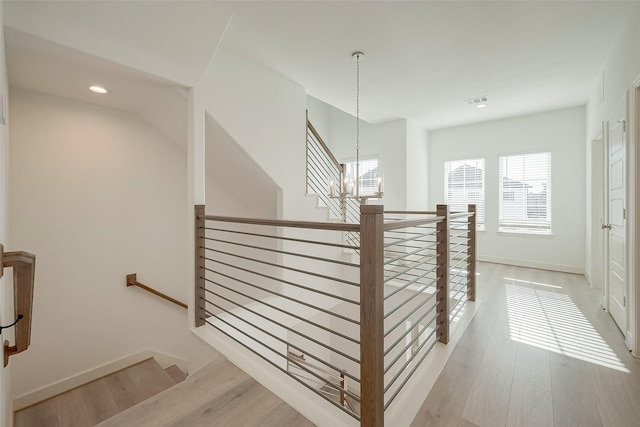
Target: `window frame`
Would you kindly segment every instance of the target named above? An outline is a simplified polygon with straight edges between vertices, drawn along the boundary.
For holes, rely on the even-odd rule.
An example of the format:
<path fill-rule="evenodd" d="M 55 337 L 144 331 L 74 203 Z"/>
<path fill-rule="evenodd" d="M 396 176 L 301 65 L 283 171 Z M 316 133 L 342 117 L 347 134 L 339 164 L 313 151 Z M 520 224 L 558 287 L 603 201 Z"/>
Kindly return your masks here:
<path fill-rule="evenodd" d="M 464 159 L 444 160 L 444 203 L 456 207 L 452 208 L 453 211 L 460 210 L 467 211 L 467 204 L 475 204 L 477 213 L 476 224 L 476 231 L 486 231 L 486 158 L 468 158 Z M 462 166 L 467 166 L 482 170 L 481 183 L 481 188 L 467 188 L 466 173 L 463 183 L 463 190 L 469 193 L 466 198 L 459 200 L 457 197 L 452 200 L 450 195 L 449 176 L 453 171 Z M 468 196 L 472 193 L 479 193 L 479 200 L 471 200 Z M 479 161 L 483 166 L 478 167 Z M 456 167 L 451 167 L 453 163 Z"/>
<path fill-rule="evenodd" d="M 552 215 L 552 184 L 553 166 L 551 150 L 542 151 L 504 154 L 498 156 L 498 232 L 503 233 L 537 235 L 551 235 L 553 226 Z M 517 162 L 518 158 L 522 158 L 522 179 L 509 178 L 509 171 L 504 169 L 509 169 L 508 161 Z M 521 210 L 522 219 L 505 219 L 505 202 L 510 202 L 513 208 Z M 544 221 L 534 217 L 528 218 L 530 213 L 537 209 L 540 214 L 542 205 L 544 210 Z M 521 186 L 505 186 L 505 178 L 523 185 Z M 544 191 L 529 192 L 528 188 L 534 188 L 541 186 Z M 534 170 L 541 167 L 535 163 L 544 164 L 541 175 Z M 538 177 L 532 178 L 527 178 L 527 170 Z M 513 193 L 513 198 L 509 200 L 505 199 L 505 194 Z M 538 160 L 531 158 L 533 156 L 544 156 L 544 160 Z M 516 194 L 518 189 L 522 189 L 522 194 L 519 199 Z M 544 205 L 540 204 L 541 197 L 544 197 Z M 530 199 L 537 199 L 537 203 L 532 203 Z M 529 165 L 525 164 L 529 156 Z M 516 204 L 517 200 L 521 200 L 521 204 Z"/>

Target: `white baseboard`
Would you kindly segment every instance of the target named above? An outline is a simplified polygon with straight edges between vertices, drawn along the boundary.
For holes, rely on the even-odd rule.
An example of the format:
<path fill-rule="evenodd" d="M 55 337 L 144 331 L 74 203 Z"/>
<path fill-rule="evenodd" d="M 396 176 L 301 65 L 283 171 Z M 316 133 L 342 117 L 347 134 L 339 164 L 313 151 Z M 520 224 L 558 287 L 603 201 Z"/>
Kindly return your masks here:
<path fill-rule="evenodd" d="M 188 361 L 183 359 L 152 350 L 144 350 L 139 352 L 85 371 L 18 397 L 13 400 L 13 411 L 17 411 L 33 405 L 103 377 L 141 362 L 150 358 L 154 358 L 163 369 L 174 364 L 181 368 L 183 372 L 187 372 L 188 365 Z"/>
<path fill-rule="evenodd" d="M 586 271 L 584 267 L 573 266 L 569 265 L 545 263 L 526 260 L 514 259 L 495 257 L 481 256 L 477 256 L 477 261 L 484 262 L 509 265 L 546 270 L 570 273 L 584 275 L 586 275 Z"/>

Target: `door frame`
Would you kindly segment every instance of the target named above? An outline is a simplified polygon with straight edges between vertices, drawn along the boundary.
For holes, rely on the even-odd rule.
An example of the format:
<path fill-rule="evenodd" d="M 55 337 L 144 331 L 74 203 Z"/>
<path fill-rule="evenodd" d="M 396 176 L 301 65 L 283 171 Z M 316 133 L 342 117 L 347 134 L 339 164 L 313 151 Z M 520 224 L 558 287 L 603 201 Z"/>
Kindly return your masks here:
<path fill-rule="evenodd" d="M 632 154 L 630 150 L 630 135 L 629 118 L 630 104 L 627 90 L 615 105 L 604 125 L 604 129 L 606 136 L 604 140 L 604 181 L 605 185 L 604 202 L 604 217 L 607 224 L 611 223 L 609 202 L 610 198 L 609 192 L 610 188 L 610 131 L 618 125 L 617 114 L 622 107 L 624 120 L 623 124 L 625 137 L 623 142 L 624 152 L 624 208 L 626 212 L 624 226 L 624 292 L 625 296 L 623 325 L 616 324 L 623 333 L 624 340 L 628 348 L 632 348 L 629 340 L 631 320 L 630 316 L 631 296 L 630 292 L 631 274 L 631 252 L 630 225 L 632 221 L 630 210 L 630 206 L 634 203 L 631 198 L 633 194 L 630 183 L 632 179 L 632 172 L 630 167 Z M 605 235 L 604 259 L 604 277 L 605 283 L 603 287 L 603 308 L 611 314 L 610 287 L 610 253 L 611 231 Z"/>
<path fill-rule="evenodd" d="M 629 169 L 627 197 L 627 204 L 629 208 L 628 234 L 629 242 L 629 264 L 630 270 L 628 274 L 629 280 L 628 292 L 629 299 L 628 330 L 625 336 L 625 343 L 635 356 L 640 357 L 640 340 L 638 336 L 640 329 L 640 284 L 636 266 L 640 263 L 640 239 L 638 233 L 640 229 L 639 219 L 640 205 L 640 197 L 636 197 L 636 191 L 640 189 L 640 173 L 636 173 L 640 164 L 639 148 L 640 144 L 640 74 L 633 82 L 632 91 L 628 105 L 629 136 L 628 141 L 628 164 L 633 165 Z"/>
<path fill-rule="evenodd" d="M 605 306 L 604 298 L 605 276 L 605 243 L 604 232 L 601 225 L 605 223 L 605 214 L 604 209 L 606 205 L 605 196 L 606 187 L 605 180 L 606 161 L 605 150 L 605 123 L 602 122 L 600 128 L 591 139 L 591 182 L 590 184 L 592 189 L 590 210 L 591 216 L 590 226 L 591 230 L 591 236 L 589 258 L 591 266 L 588 279 L 590 286 L 601 289 L 603 299 L 602 306 Z"/>

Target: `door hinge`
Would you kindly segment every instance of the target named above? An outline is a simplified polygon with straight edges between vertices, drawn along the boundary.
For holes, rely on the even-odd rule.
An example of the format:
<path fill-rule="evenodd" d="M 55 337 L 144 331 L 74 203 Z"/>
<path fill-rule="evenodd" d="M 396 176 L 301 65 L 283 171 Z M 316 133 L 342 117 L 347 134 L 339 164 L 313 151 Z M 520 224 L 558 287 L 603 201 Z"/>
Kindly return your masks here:
<path fill-rule="evenodd" d="M 623 307 L 626 307 L 626 296 L 623 296 Z"/>
<path fill-rule="evenodd" d="M 626 208 L 623 208 L 623 220 L 626 220 Z"/>
<path fill-rule="evenodd" d="M 622 124 L 623 132 L 626 132 L 626 121 L 623 119 L 619 120 L 618 119 L 618 123 Z"/>

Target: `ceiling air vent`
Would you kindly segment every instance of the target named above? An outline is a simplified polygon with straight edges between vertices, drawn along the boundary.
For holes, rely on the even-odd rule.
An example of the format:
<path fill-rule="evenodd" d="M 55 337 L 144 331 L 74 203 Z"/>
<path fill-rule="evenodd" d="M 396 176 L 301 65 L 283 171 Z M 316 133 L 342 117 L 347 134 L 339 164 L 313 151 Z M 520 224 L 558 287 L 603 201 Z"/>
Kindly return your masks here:
<path fill-rule="evenodd" d="M 482 108 L 486 107 L 487 101 L 487 97 L 485 96 L 480 96 L 482 97 L 478 97 L 465 100 L 468 104 L 476 107 L 477 108 Z"/>

